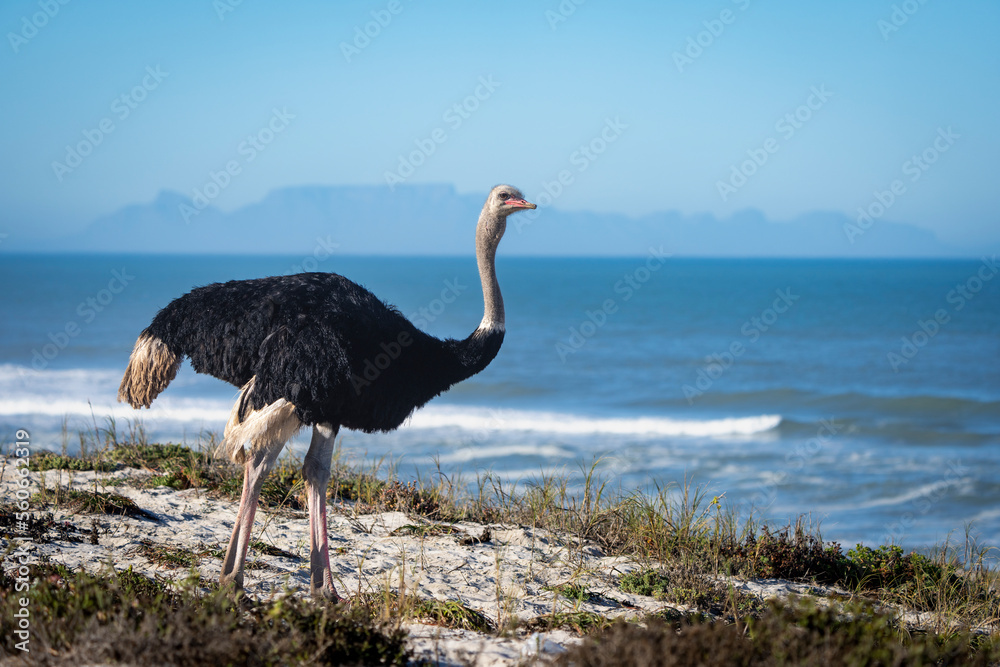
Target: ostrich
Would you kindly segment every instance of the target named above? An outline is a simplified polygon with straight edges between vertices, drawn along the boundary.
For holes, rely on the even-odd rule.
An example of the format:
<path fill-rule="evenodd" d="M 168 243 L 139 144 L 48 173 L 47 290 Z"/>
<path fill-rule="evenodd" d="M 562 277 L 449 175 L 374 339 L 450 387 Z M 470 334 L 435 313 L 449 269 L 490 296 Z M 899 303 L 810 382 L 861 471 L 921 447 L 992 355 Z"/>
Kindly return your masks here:
<path fill-rule="evenodd" d="M 136 408 L 147 407 L 174 378 L 185 355 L 197 372 L 209 374 L 241 388 L 229 418 L 220 450 L 245 469 L 239 509 L 219 581 L 242 591 L 244 565 L 261 486 L 287 440 L 306 424 L 314 427 L 302 470 L 307 492 L 310 521 L 310 572 L 312 596 L 340 600 L 331 575 L 326 518 L 326 494 L 335 439 L 341 427 L 368 432 L 396 430 L 413 411 L 455 384 L 483 370 L 497 355 L 505 335 L 504 307 L 495 271 L 495 254 L 511 213 L 534 208 L 515 187 L 500 185 L 492 188 L 479 217 L 476 233 L 476 252 L 484 299 L 484 317 L 476 330 L 464 340 L 438 339 L 419 330 L 397 310 L 347 278 L 333 273 L 312 273 L 219 283 L 197 288 L 166 305 L 139 336 L 120 385 L 118 399 Z"/>

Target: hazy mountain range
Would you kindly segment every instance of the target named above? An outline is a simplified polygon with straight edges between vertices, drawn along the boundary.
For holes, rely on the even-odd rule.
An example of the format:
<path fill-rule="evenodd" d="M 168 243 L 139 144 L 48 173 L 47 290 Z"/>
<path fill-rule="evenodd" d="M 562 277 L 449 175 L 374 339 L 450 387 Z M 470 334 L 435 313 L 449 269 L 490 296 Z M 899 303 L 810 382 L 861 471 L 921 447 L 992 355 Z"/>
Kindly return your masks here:
<path fill-rule="evenodd" d="M 6 244 L 9 251 L 64 251 L 87 252 L 308 254 L 318 247 L 334 247 L 338 253 L 369 255 L 461 255 L 473 253 L 473 231 L 485 194 L 459 194 L 449 185 L 401 185 L 391 192 L 385 186 L 307 186 L 276 189 L 257 202 L 227 213 L 177 193 L 164 190 L 152 203 L 131 205 L 94 221 L 82 233 L 72 236 Z M 912 225 L 879 220 L 863 231 L 850 216 L 831 212 L 810 212 L 787 222 L 768 221 L 759 211 L 745 210 L 725 219 L 667 211 L 639 217 L 560 210 L 542 206 L 538 211 L 520 213 L 510 218 L 501 253 L 508 255 L 581 256 L 642 256 L 651 245 L 678 256 L 746 257 L 946 257 L 979 256 L 985 249 L 950 247 L 931 232 Z"/>

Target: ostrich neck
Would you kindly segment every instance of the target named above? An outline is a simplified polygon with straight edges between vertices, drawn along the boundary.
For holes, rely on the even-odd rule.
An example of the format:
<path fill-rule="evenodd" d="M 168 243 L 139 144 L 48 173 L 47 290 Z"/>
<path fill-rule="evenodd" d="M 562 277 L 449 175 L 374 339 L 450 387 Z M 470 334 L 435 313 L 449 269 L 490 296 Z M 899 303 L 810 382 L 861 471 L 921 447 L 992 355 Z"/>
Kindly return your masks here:
<path fill-rule="evenodd" d="M 504 305 L 496 274 L 495 261 L 496 251 L 499 238 L 491 238 L 486 231 L 490 226 L 483 224 L 481 219 L 477 235 L 477 261 L 482 285 L 484 300 L 484 316 L 478 330 L 483 331 L 505 331 L 505 318 Z"/>
<path fill-rule="evenodd" d="M 448 369 L 442 372 L 443 385 L 437 393 L 481 371 L 496 357 L 505 336 L 505 323 L 504 306 L 496 275 L 495 264 L 496 249 L 505 228 L 505 219 L 491 219 L 485 211 L 480 216 L 476 239 L 476 253 L 484 300 L 484 317 L 478 328 L 464 340 L 449 340 L 444 343 L 450 351 L 450 363 L 444 364 Z"/>

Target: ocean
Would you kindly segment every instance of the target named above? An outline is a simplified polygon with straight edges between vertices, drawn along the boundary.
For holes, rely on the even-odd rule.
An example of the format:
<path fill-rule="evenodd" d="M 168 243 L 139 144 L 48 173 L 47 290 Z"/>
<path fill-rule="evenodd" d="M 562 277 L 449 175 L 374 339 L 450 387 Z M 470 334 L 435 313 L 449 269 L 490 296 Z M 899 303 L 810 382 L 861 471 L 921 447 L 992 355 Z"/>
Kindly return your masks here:
<path fill-rule="evenodd" d="M 964 539 L 966 528 L 983 543 L 1000 547 L 1000 280 L 994 258 L 962 261 L 719 260 L 674 258 L 656 248 L 643 257 L 616 259 L 504 258 L 502 247 L 497 269 L 507 309 L 507 336 L 499 356 L 486 370 L 433 401 L 395 433 L 370 435 L 342 430 L 342 447 L 349 458 L 392 460 L 403 479 L 443 472 L 472 482 L 487 472 L 524 484 L 552 471 L 575 475 L 595 462 L 614 488 L 653 490 L 686 481 L 778 523 L 805 513 L 821 525 L 823 537 L 846 545 L 894 543 L 920 549 Z M 80 433 L 108 427 L 110 417 L 122 433 L 139 420 L 152 440 L 197 443 L 223 431 L 236 388 L 185 367 L 150 410 L 139 413 L 114 402 L 117 386 L 136 337 L 160 307 L 194 287 L 217 281 L 314 270 L 339 272 L 368 287 L 433 335 L 466 337 L 482 319 L 482 297 L 474 258 L 343 257 L 319 252 L 302 257 L 6 255 L 0 265 L 0 437 L 9 445 L 18 429 L 27 429 L 34 449 L 78 449 Z M 309 439 L 305 431 L 291 445 L 301 452 Z"/>

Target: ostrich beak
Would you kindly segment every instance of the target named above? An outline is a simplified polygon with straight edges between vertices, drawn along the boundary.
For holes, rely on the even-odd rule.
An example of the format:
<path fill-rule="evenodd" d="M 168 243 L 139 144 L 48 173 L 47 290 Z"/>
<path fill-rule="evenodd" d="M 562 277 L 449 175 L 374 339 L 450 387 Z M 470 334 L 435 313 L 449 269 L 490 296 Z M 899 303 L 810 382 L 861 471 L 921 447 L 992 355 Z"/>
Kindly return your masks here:
<path fill-rule="evenodd" d="M 508 199 L 505 204 L 513 208 L 536 209 L 537 207 L 536 205 L 525 200 L 521 199 Z"/>

